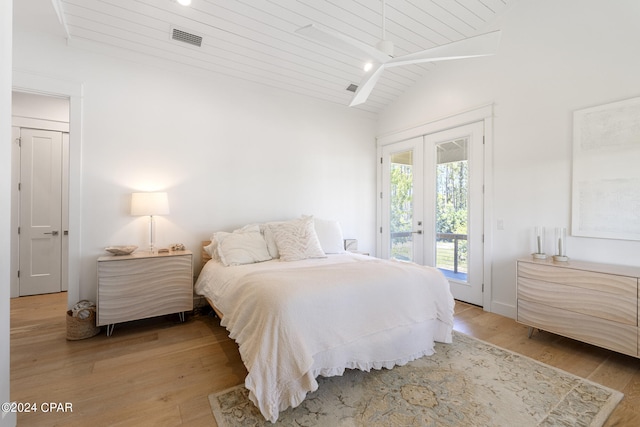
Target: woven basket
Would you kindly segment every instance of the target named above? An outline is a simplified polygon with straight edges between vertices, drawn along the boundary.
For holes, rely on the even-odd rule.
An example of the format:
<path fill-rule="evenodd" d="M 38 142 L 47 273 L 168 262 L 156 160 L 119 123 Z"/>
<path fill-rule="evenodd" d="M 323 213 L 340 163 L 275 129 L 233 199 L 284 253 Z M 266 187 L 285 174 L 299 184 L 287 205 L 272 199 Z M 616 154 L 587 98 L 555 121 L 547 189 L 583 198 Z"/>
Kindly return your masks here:
<path fill-rule="evenodd" d="M 67 310 L 66 323 L 67 329 L 66 340 L 79 340 L 89 338 L 99 334 L 101 328 L 96 326 L 96 317 L 95 310 L 90 310 L 90 314 L 88 318 L 82 319 L 72 316 L 72 310 Z"/>

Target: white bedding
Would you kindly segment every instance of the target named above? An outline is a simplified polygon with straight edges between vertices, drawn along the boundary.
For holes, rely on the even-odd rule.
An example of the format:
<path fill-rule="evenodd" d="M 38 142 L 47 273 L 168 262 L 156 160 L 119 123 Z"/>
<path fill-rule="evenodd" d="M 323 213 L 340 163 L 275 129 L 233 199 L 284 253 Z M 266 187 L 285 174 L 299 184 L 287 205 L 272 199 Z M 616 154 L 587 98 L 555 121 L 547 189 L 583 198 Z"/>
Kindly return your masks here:
<path fill-rule="evenodd" d="M 285 263 L 277 260 L 253 264 L 226 267 L 215 261 L 209 261 L 202 271 L 195 285 L 196 293 L 207 296 L 224 315 L 221 324 L 229 330 L 231 338 L 238 343 L 242 359 L 249 372 L 244 384 L 250 392 L 250 397 L 268 421 L 275 422 L 280 411 L 303 401 L 307 393 L 318 388 L 316 377 L 342 375 L 345 368 L 370 369 L 390 368 L 433 353 L 434 341 L 451 343 L 452 335 L 454 302 L 446 279 L 438 270 L 409 263 L 385 260 L 354 254 L 344 254 Z"/>

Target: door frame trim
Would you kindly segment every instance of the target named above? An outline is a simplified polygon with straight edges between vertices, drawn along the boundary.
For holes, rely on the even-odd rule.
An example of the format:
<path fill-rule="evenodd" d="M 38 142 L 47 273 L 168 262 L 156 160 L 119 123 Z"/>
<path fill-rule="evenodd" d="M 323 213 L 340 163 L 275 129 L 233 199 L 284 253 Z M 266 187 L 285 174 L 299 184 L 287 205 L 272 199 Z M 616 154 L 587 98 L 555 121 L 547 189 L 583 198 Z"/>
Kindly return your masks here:
<path fill-rule="evenodd" d="M 494 104 L 492 103 L 458 113 L 431 120 L 419 125 L 380 135 L 376 138 L 377 142 L 377 162 L 382 156 L 382 147 L 387 145 L 476 122 L 484 122 L 484 197 L 483 212 L 484 244 L 483 277 L 484 290 L 483 295 L 483 310 L 491 312 L 492 298 L 493 222 L 493 146 L 494 130 L 493 126 L 494 110 Z M 376 253 L 380 254 L 382 247 L 382 239 L 379 231 L 382 226 L 382 200 L 377 196 L 376 233 Z M 382 167 L 378 162 L 377 192 L 378 196 L 382 190 Z"/>
<path fill-rule="evenodd" d="M 54 96 L 60 96 L 69 98 L 70 107 L 69 126 L 69 211 L 68 260 L 67 264 L 68 278 L 68 307 L 78 301 L 80 297 L 81 225 L 81 182 L 82 124 L 82 109 L 83 87 L 82 83 L 62 80 L 56 78 L 33 73 L 27 71 L 14 69 L 12 76 L 12 90 Z M 15 236 L 16 230 L 10 235 Z"/>

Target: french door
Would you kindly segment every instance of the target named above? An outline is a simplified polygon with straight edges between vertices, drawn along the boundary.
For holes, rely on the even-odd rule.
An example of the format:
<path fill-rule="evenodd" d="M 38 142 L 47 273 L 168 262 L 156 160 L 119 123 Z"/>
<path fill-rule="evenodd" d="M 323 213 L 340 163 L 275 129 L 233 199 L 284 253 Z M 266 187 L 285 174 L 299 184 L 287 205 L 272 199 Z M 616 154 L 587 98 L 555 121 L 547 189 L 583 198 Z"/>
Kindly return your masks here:
<path fill-rule="evenodd" d="M 483 178 L 484 174 L 483 123 L 479 122 L 387 145 L 382 148 L 381 241 L 382 257 L 406 260 L 440 269 L 449 280 L 452 293 L 456 299 L 478 305 L 483 305 Z"/>

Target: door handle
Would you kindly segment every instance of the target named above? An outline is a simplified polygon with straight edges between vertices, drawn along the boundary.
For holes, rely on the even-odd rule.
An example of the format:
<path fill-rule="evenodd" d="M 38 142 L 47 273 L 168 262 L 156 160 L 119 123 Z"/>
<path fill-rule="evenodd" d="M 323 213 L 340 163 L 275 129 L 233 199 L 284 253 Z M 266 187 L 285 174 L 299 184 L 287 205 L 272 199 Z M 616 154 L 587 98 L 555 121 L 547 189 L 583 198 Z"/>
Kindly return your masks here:
<path fill-rule="evenodd" d="M 42 234 L 45 234 L 55 236 L 56 236 L 60 233 L 56 230 L 51 231 L 53 232 L 46 232 Z"/>
<path fill-rule="evenodd" d="M 421 230 L 416 230 L 418 231 L 413 231 L 410 233 L 417 234 L 421 234 L 424 232 Z"/>

